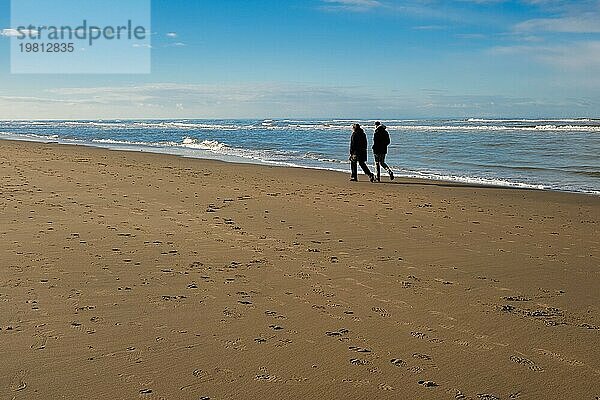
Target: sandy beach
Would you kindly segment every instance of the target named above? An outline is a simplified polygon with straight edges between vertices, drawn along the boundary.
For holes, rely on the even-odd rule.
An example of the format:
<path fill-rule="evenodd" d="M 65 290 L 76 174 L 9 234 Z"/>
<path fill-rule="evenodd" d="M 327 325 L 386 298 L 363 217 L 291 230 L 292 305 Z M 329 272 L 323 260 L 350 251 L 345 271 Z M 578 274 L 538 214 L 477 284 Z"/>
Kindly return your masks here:
<path fill-rule="evenodd" d="M 359 183 L 348 182 L 349 173 L 235 164 L 162 155 L 37 143 L 0 141 L 0 399 L 583 399 L 598 400 L 600 393 L 600 197 L 565 193 L 468 186 L 440 182 L 399 179 L 372 185 L 363 175 Z"/>

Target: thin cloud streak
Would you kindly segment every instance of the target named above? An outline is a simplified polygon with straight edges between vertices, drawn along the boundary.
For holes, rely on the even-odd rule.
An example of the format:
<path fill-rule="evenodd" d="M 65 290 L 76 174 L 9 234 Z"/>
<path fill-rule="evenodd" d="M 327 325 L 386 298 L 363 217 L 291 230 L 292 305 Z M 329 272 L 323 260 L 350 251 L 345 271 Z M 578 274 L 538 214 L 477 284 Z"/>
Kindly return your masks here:
<path fill-rule="evenodd" d="M 321 0 L 324 5 L 320 8 L 327 10 L 333 11 L 337 11 L 341 10 L 355 12 L 364 12 L 372 10 L 372 9 L 382 7 L 383 5 L 380 1 L 376 0 Z"/>
<path fill-rule="evenodd" d="M 570 33 L 600 33 L 600 13 L 587 13 L 583 15 L 563 17 L 559 18 L 550 18 L 534 19 L 522 22 L 518 24 L 514 27 L 514 31 L 519 32 L 547 32 Z"/>
<path fill-rule="evenodd" d="M 498 55 L 519 56 L 529 58 L 554 67 L 571 70 L 594 70 L 600 73 L 600 41 L 583 41 L 558 45 L 530 45 L 498 46 L 489 50 L 491 54 Z"/>

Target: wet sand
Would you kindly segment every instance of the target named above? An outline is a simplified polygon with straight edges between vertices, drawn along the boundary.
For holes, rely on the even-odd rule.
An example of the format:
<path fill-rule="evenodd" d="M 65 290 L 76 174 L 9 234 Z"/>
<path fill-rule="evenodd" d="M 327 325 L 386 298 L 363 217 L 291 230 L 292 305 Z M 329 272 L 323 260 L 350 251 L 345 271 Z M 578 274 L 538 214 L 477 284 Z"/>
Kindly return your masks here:
<path fill-rule="evenodd" d="M 168 156 L 48 144 L 0 141 L 0 364 L 0 399 L 505 399 L 597 399 L 600 394 L 600 197 L 574 194 L 467 186 L 402 179 L 381 184 L 349 183 L 347 175 L 334 172 L 233 164 Z"/>

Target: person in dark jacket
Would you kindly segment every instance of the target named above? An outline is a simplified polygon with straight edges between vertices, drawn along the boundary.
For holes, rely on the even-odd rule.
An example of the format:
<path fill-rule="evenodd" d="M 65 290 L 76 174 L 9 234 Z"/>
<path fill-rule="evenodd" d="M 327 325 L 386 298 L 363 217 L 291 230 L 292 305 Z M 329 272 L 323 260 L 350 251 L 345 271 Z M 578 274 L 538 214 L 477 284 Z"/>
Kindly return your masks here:
<path fill-rule="evenodd" d="M 368 146 L 366 134 L 359 124 L 354 124 L 351 138 L 350 149 L 350 159 L 352 172 L 351 181 L 358 181 L 357 168 L 357 164 L 359 164 L 366 175 L 369 176 L 371 182 L 374 182 L 375 178 L 374 174 L 371 172 L 366 164 L 367 158 L 367 148 Z"/>
<path fill-rule="evenodd" d="M 390 137 L 386 127 L 379 122 L 376 122 L 375 125 L 376 129 L 374 134 L 373 147 L 372 145 L 376 165 L 377 175 L 377 181 L 380 182 L 380 173 L 381 167 L 388 171 L 391 180 L 394 180 L 394 176 L 392 171 L 390 167 L 386 164 L 385 159 L 388 151 L 388 147 L 390 144 Z"/>

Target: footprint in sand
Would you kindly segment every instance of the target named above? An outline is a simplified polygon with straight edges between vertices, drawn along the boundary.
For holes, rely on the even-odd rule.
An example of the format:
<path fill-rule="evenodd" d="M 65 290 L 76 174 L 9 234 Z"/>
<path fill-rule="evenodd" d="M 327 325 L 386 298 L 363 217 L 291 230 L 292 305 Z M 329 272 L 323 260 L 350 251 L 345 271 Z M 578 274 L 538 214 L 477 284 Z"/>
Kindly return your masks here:
<path fill-rule="evenodd" d="M 347 329 L 343 328 L 337 331 L 330 331 L 326 332 L 326 335 L 330 337 L 338 337 L 346 335 L 350 331 Z"/>
<path fill-rule="evenodd" d="M 429 336 L 427 334 L 420 332 L 418 332 L 414 331 L 410 333 L 413 337 L 421 339 L 425 339 Z"/>
<path fill-rule="evenodd" d="M 267 310 L 266 312 L 265 310 L 265 315 L 272 317 L 276 319 L 287 319 L 287 317 L 283 315 L 281 315 L 274 311 L 271 311 Z"/>
<path fill-rule="evenodd" d="M 11 391 L 18 392 L 24 390 L 27 388 L 27 384 L 25 380 L 25 379 L 27 375 L 27 371 L 23 370 L 21 370 L 15 374 L 11 380 L 10 387 Z"/>
<path fill-rule="evenodd" d="M 361 366 L 369 364 L 369 361 L 367 360 L 355 359 L 351 359 L 350 362 L 352 365 L 356 365 Z"/>
<path fill-rule="evenodd" d="M 387 384 L 383 383 L 382 383 L 377 387 L 381 390 L 386 391 L 393 391 L 394 389 L 395 388 Z"/>
<path fill-rule="evenodd" d="M 481 400 L 500 400 L 500 398 L 494 395 L 490 394 L 477 394 L 477 398 Z"/>
<path fill-rule="evenodd" d="M 419 366 L 415 366 L 407 368 L 407 372 L 408 371 L 414 374 L 418 374 L 422 373 L 425 369 Z"/>
<path fill-rule="evenodd" d="M 275 376 L 273 376 L 266 374 L 261 374 L 255 376 L 254 380 L 258 381 L 273 382 L 277 382 L 278 380 L 279 379 Z"/>
<path fill-rule="evenodd" d="M 568 359 L 557 353 L 542 349 L 537 349 L 538 352 L 543 355 L 551 358 L 566 365 L 575 366 L 582 366 L 586 365 L 582 362 L 574 359 Z"/>
<path fill-rule="evenodd" d="M 371 353 L 371 350 L 358 347 L 354 346 L 350 346 L 349 349 L 349 350 L 361 353 Z"/>
<path fill-rule="evenodd" d="M 277 343 L 276 345 L 275 343 L 275 347 L 281 348 L 282 347 L 286 347 L 293 343 L 294 342 L 290 339 L 279 339 Z"/>
<path fill-rule="evenodd" d="M 393 359 L 389 361 L 394 365 L 398 367 L 401 367 L 405 365 L 405 362 L 403 360 L 399 359 Z"/>
<path fill-rule="evenodd" d="M 586 323 L 583 323 L 579 325 L 580 327 L 591 330 L 600 330 L 600 327 L 598 326 Z M 600 396 L 599 395 L 599 400 L 600 400 Z"/>
<path fill-rule="evenodd" d="M 378 307 L 374 307 L 373 306 L 372 311 L 377 313 L 382 317 L 390 317 L 390 315 L 388 311 L 384 308 Z"/>
<path fill-rule="evenodd" d="M 46 346 L 48 338 L 44 336 L 38 335 L 37 335 L 33 338 L 35 338 L 34 342 L 30 347 L 31 349 L 36 350 L 42 350 L 46 348 Z"/>
<path fill-rule="evenodd" d="M 515 356 L 511 356 L 510 359 L 513 362 L 527 367 L 531 370 L 535 372 L 544 372 L 543 368 L 540 367 L 533 362 L 533 361 L 523 357 Z"/>
<path fill-rule="evenodd" d="M 506 296 L 502 298 L 506 301 L 519 302 L 526 302 L 531 301 L 531 298 L 524 296 Z"/>
<path fill-rule="evenodd" d="M 430 381 L 422 380 L 417 383 L 420 383 L 418 384 L 427 388 L 433 388 L 439 386 L 439 385 L 432 381 Z"/>
<path fill-rule="evenodd" d="M 243 315 L 235 310 L 232 310 L 226 307 L 222 312 L 225 317 L 227 317 L 235 319 L 241 319 Z"/>
<path fill-rule="evenodd" d="M 432 360 L 432 357 L 428 355 L 419 353 L 414 353 L 413 356 L 413 358 L 425 360 L 430 361 L 428 360 Z"/>
<path fill-rule="evenodd" d="M 209 382 L 214 380 L 214 377 L 208 372 L 203 370 L 197 369 L 195 369 L 192 373 L 193 376 L 198 379 L 200 383 L 204 383 Z M 188 387 L 183 387 L 182 390 L 186 389 Z"/>
<path fill-rule="evenodd" d="M 466 400 L 467 398 L 460 390 L 456 389 L 450 389 L 446 392 L 449 393 L 447 394 L 454 395 L 454 399 L 459 400 Z"/>

